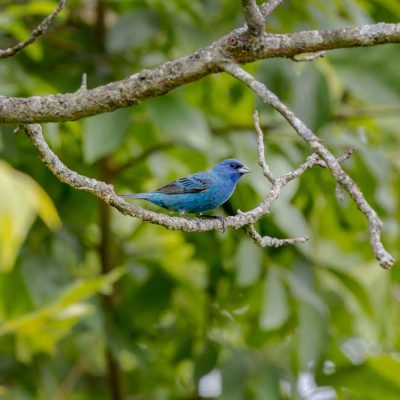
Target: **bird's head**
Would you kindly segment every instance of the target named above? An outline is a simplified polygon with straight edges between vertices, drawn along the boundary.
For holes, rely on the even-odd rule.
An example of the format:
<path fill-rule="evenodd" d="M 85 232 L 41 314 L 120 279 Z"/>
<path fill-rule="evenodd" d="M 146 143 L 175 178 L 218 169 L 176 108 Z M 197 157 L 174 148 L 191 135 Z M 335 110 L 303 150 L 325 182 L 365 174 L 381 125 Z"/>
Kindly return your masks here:
<path fill-rule="evenodd" d="M 212 170 L 214 172 L 224 177 L 232 179 L 236 183 L 244 174 L 252 172 L 249 168 L 240 161 L 236 159 L 226 159 L 217 164 Z"/>

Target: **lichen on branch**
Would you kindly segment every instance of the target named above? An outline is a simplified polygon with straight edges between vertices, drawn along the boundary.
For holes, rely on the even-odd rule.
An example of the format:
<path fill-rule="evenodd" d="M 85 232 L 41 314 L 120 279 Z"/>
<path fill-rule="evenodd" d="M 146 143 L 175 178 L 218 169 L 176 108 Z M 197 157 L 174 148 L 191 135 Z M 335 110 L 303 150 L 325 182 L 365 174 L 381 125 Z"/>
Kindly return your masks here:
<path fill-rule="evenodd" d="M 371 247 L 382 268 L 390 268 L 395 260 L 385 249 L 381 240 L 382 223 L 376 212 L 369 204 L 358 186 L 340 165 L 355 151 L 351 149 L 337 159 L 315 134 L 269 89 L 242 68 L 240 64 L 276 57 L 285 57 L 298 61 L 312 61 L 328 50 L 400 42 L 400 24 L 388 24 L 382 23 L 342 29 L 305 31 L 289 34 L 271 34 L 264 31 L 265 19 L 284 0 L 271 0 L 258 6 L 256 0 L 242 0 L 243 10 L 246 23 L 208 46 L 180 59 L 165 63 L 151 70 L 143 70 L 122 80 L 92 89 L 87 88 L 86 74 L 83 75 L 80 87 L 73 93 L 23 98 L 0 96 L 0 122 L 22 126 L 43 162 L 58 179 L 76 189 L 87 191 L 123 213 L 171 229 L 194 232 L 244 228 L 251 239 L 259 246 L 276 246 L 306 242 L 307 237 L 280 239 L 267 236 L 262 237 L 256 230 L 254 224 L 269 212 L 272 203 L 278 199 L 282 191 L 291 180 L 299 178 L 305 171 L 318 165 L 329 170 L 340 188 L 344 188 L 368 221 Z M 267 195 L 254 209 L 221 219 L 209 219 L 176 217 L 157 213 L 129 204 L 116 194 L 112 185 L 77 173 L 63 164 L 44 139 L 40 122 L 71 121 L 133 105 L 168 92 L 173 89 L 211 74 L 226 71 L 247 86 L 265 102 L 279 112 L 310 147 L 313 153 L 297 169 L 275 178 L 265 158 L 264 151 L 263 134 L 256 112 L 253 117 L 257 136 L 258 161 L 266 180 L 271 186 Z M 26 41 L 0 53 L 12 55 L 34 41 L 46 28 L 65 4 L 66 0 L 61 0 L 55 11 L 42 22 Z"/>
<path fill-rule="evenodd" d="M 71 121 L 137 104 L 151 98 L 162 95 L 174 89 L 214 73 L 221 72 L 221 62 L 228 60 L 242 64 L 264 59 L 280 57 L 292 58 L 298 55 L 342 48 L 357 47 L 400 42 L 400 24 L 388 24 L 381 23 L 377 24 L 335 30 L 305 31 L 289 34 L 277 34 L 263 33 L 254 40 L 245 27 L 238 28 L 210 45 L 187 56 L 171 62 L 167 62 L 156 68 L 143 70 L 124 79 L 88 90 L 77 90 L 77 92 L 44 96 L 36 96 L 25 98 L 0 96 L 0 123 L 17 124 Z"/>

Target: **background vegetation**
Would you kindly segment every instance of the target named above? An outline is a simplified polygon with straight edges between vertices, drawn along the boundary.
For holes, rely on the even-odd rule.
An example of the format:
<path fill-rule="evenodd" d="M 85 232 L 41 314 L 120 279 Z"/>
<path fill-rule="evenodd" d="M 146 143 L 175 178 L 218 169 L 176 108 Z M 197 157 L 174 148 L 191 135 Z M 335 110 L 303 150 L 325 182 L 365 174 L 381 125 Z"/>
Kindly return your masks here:
<path fill-rule="evenodd" d="M 78 192 L 56 180 L 39 160 L 25 136 L 12 134 L 12 127 L 1 126 L 0 145 L 0 397 L 7 399 L 194 399 L 207 396 L 222 399 L 325 399 L 398 399 L 400 394 L 400 274 L 396 265 L 391 273 L 379 267 L 369 247 L 366 220 L 349 200 L 338 201 L 330 173 L 316 168 L 289 185 L 269 216 L 257 225 L 261 233 L 281 237 L 308 234 L 312 237 L 308 244 L 277 249 L 259 249 L 240 231 L 187 234 L 144 223 L 118 214 L 86 193 Z M 151 190 L 170 180 L 208 167 L 225 157 L 236 156 L 255 171 L 242 180 L 233 198 L 218 212 L 222 215 L 254 207 L 268 191 L 257 164 L 252 112 L 258 106 L 266 136 L 267 159 L 276 172 L 287 171 L 301 163 L 310 152 L 281 118 L 255 101 L 252 92 L 225 74 L 218 74 L 132 108 L 69 123 L 44 125 L 47 139 L 66 164 L 79 171 L 114 184 L 119 192 Z M 47 34 L 18 55 L 0 62 L 1 95 L 28 96 L 77 90 L 82 73 L 87 71 L 89 88 L 184 55 L 215 40 L 242 22 L 241 2 L 220 0 L 139 0 L 133 1 L 73 0 L 59 16 Z M 394 256 L 399 257 L 400 119 L 400 47 L 392 45 L 363 49 L 337 50 L 310 64 L 274 59 L 247 66 L 314 129 L 337 155 L 353 144 L 359 151 L 345 165 L 384 220 L 385 243 Z M 400 19 L 400 6 L 396 0 L 302 0 L 287 1 L 268 18 L 267 30 L 275 32 L 335 28 L 379 21 L 394 22 Z M 29 36 L 29 30 L 54 9 L 56 1 L 36 0 L 0 2 L 0 46 L 5 48 Z"/>

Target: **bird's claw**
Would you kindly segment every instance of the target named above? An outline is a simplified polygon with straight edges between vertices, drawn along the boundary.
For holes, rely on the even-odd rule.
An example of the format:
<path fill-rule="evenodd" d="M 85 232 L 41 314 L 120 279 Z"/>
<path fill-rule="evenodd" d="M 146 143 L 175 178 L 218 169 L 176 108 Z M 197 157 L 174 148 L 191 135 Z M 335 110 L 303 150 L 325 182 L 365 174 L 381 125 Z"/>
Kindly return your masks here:
<path fill-rule="evenodd" d="M 224 233 L 226 229 L 225 222 L 225 218 L 217 215 L 199 215 L 200 218 L 209 219 L 216 219 L 220 221 L 222 225 L 222 233 Z"/>

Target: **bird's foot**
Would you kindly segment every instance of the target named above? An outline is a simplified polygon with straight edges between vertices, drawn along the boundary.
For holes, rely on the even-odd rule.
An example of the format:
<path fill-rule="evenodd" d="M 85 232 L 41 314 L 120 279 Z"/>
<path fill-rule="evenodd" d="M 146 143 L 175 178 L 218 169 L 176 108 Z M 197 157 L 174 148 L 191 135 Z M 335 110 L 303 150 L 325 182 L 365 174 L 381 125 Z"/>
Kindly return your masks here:
<path fill-rule="evenodd" d="M 208 219 L 217 219 L 221 222 L 222 226 L 222 233 L 224 233 L 226 228 L 225 223 L 225 218 L 217 215 L 205 215 L 199 214 L 197 215 L 199 218 Z"/>

